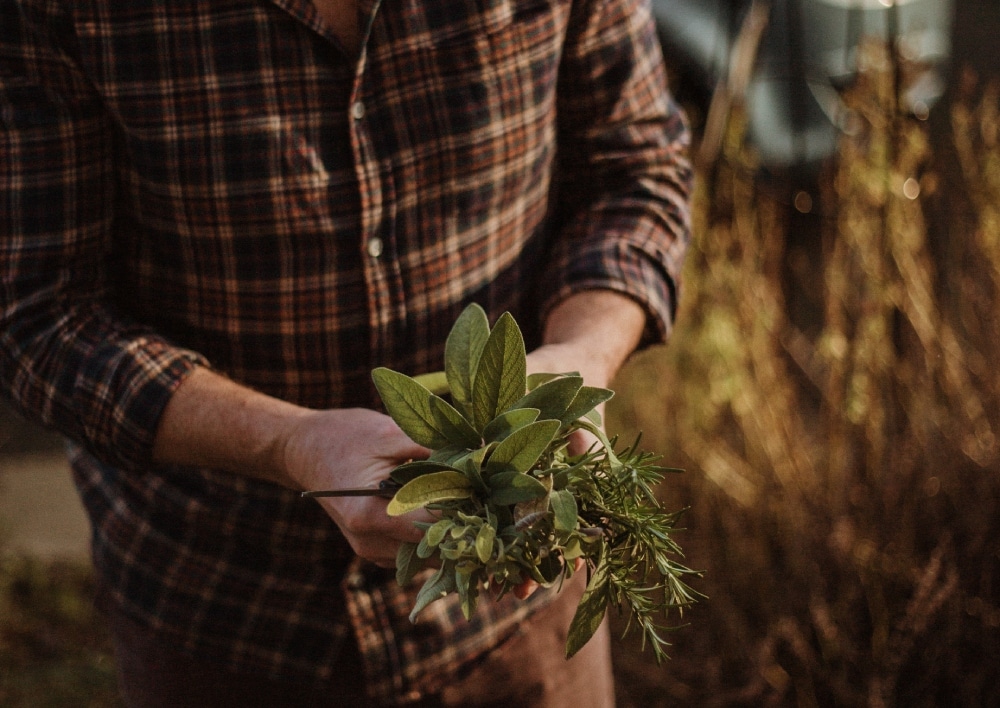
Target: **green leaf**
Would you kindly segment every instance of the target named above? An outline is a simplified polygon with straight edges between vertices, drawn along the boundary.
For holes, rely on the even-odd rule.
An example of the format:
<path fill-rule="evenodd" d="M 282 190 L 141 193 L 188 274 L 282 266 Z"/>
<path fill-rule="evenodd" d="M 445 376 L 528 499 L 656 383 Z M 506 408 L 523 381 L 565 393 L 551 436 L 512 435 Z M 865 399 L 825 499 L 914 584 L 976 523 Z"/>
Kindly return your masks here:
<path fill-rule="evenodd" d="M 576 372 L 563 374 L 557 373 L 533 373 L 528 375 L 526 381 L 526 387 L 528 391 L 533 390 L 539 386 L 550 381 L 565 375 L 574 375 L 579 376 L 579 372 Z"/>
<path fill-rule="evenodd" d="M 574 495 L 569 490 L 553 491 L 550 498 L 552 507 L 555 517 L 555 526 L 556 530 L 569 531 L 576 529 L 577 525 L 578 508 Z"/>
<path fill-rule="evenodd" d="M 482 475 L 483 463 L 486 457 L 495 447 L 495 443 L 490 443 L 472 452 L 464 461 L 464 468 L 468 476 L 478 490 L 484 492 L 488 490 Z"/>
<path fill-rule="evenodd" d="M 490 333 L 489 323 L 485 311 L 478 305 L 474 303 L 466 307 L 454 324 L 446 341 L 445 350 L 445 373 L 453 399 L 460 408 L 467 411 L 471 410 L 473 383 L 481 354 Z"/>
<path fill-rule="evenodd" d="M 443 471 L 420 476 L 412 480 L 399 489 L 388 505 L 387 512 L 390 516 L 398 516 L 434 503 L 443 501 L 470 498 L 473 493 L 472 482 L 460 472 Z"/>
<path fill-rule="evenodd" d="M 416 597 L 414 606 L 409 616 L 411 623 L 415 622 L 416 618 L 423 609 L 432 602 L 442 598 L 456 589 L 454 569 L 454 564 L 445 562 L 424 584 Z"/>
<path fill-rule="evenodd" d="M 488 562 L 492 556 L 496 531 L 490 524 L 484 524 L 479 531 L 475 543 L 475 548 L 478 559 L 484 564 Z"/>
<path fill-rule="evenodd" d="M 440 547 L 439 552 L 442 558 L 450 560 L 457 560 L 463 557 L 470 545 L 469 541 L 465 539 L 459 539 L 456 543 L 443 546 Z"/>
<path fill-rule="evenodd" d="M 583 386 L 583 379 L 578 376 L 567 376 L 554 379 L 537 387 L 516 402 L 515 408 L 538 408 L 541 412 L 540 417 L 544 419 L 561 419 L 568 408 L 577 396 Z"/>
<path fill-rule="evenodd" d="M 435 547 L 442 541 L 447 533 L 452 529 L 454 522 L 448 518 L 444 518 L 433 524 L 426 532 L 425 536 L 428 546 Z"/>
<path fill-rule="evenodd" d="M 597 567 L 579 604 L 570 625 L 566 647 L 566 659 L 571 658 L 589 641 L 599 628 L 605 616 L 609 598 L 608 592 L 610 581 L 607 564 L 602 561 Z"/>
<path fill-rule="evenodd" d="M 421 559 L 427 559 L 434 555 L 435 549 L 428 544 L 426 534 L 417 545 L 415 553 Z"/>
<path fill-rule="evenodd" d="M 571 423 L 591 413 L 599 405 L 611 399 L 615 395 L 611 389 L 583 386 L 567 409 L 560 417 L 561 421 L 565 424 Z M 596 424 L 600 424 L 599 417 Z"/>
<path fill-rule="evenodd" d="M 479 590 L 478 575 L 472 572 L 468 569 L 459 565 L 455 571 L 455 582 L 463 614 L 466 620 L 470 620 L 477 607 Z"/>
<path fill-rule="evenodd" d="M 422 374 L 413 377 L 414 380 L 429 390 L 433 394 L 441 396 L 450 393 L 450 388 L 446 377 L 446 373 L 442 371 L 435 371 Z"/>
<path fill-rule="evenodd" d="M 488 441 L 495 442 L 501 441 L 515 431 L 538 420 L 540 412 L 537 408 L 514 408 L 498 416 L 486 426 L 483 432 L 483 438 Z"/>
<path fill-rule="evenodd" d="M 391 472 L 390 477 L 396 482 L 403 485 L 415 478 L 424 475 L 435 472 L 446 471 L 461 471 L 446 463 L 429 460 L 416 460 L 410 462 L 404 463 L 398 466 Z"/>
<path fill-rule="evenodd" d="M 563 550 L 562 554 L 565 561 L 572 561 L 583 556 L 584 554 L 584 550 L 580 538 L 574 535 L 569 541 Z"/>
<path fill-rule="evenodd" d="M 389 414 L 397 424 L 414 442 L 429 448 L 439 448 L 449 443 L 449 439 L 442 430 L 430 407 L 431 392 L 408 376 L 384 367 L 378 367 L 372 373 L 372 377 L 381 398 Z"/>
<path fill-rule="evenodd" d="M 497 473 L 507 471 L 528 472 L 552 441 L 561 426 L 558 420 L 541 420 L 518 429 L 497 445 L 486 464 L 486 473 L 488 478 Z"/>
<path fill-rule="evenodd" d="M 540 481 L 529 475 L 519 472 L 512 471 L 498 473 L 489 479 L 489 484 L 492 490 L 490 497 L 490 502 L 495 505 L 511 505 L 525 502 L 545 496 L 549 491 Z"/>
<path fill-rule="evenodd" d="M 424 565 L 423 561 L 416 554 L 417 544 L 408 542 L 400 543 L 396 558 L 396 578 L 397 582 L 401 587 L 408 585 L 416 574 Z"/>
<path fill-rule="evenodd" d="M 428 461 L 445 464 L 455 469 L 461 469 L 470 453 L 469 449 L 462 446 L 453 445 L 449 444 L 441 448 L 433 450 L 428 458 Z"/>
<path fill-rule="evenodd" d="M 429 400 L 429 407 L 438 428 L 451 444 L 470 449 L 478 448 L 482 441 L 481 436 L 461 413 L 440 397 L 432 396 Z"/>
<path fill-rule="evenodd" d="M 526 358 L 524 341 L 517 324 L 509 313 L 504 313 L 498 320 L 490 334 L 481 354 L 474 378 L 472 399 L 473 419 L 476 429 L 481 432 L 495 417 L 504 412 L 526 393 Z"/>

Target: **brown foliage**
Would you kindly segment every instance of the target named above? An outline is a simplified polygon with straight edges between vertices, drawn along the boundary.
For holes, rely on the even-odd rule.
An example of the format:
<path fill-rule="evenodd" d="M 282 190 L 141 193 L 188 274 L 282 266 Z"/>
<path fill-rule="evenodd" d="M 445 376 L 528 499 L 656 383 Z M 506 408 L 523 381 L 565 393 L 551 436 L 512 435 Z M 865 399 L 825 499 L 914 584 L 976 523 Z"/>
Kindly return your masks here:
<path fill-rule="evenodd" d="M 689 471 L 663 485 L 671 507 L 687 502 L 686 532 L 679 537 L 690 566 L 706 571 L 697 588 L 709 596 L 675 635 L 670 662 L 658 669 L 627 647 L 617 655 L 624 705 L 737 706 L 983 706 L 1000 704 L 994 673 L 1000 658 L 1000 299 L 1000 90 L 967 88 L 952 106 L 949 139 L 931 144 L 928 125 L 897 110 L 900 78 L 877 47 L 870 47 L 869 69 L 845 97 L 855 124 L 828 179 L 814 233 L 799 232 L 810 223 L 756 188 L 734 119 L 727 156 L 700 185 L 695 242 L 685 273 L 683 308 L 671 346 L 638 359 L 618 386 L 626 402 L 611 411 L 621 425 L 646 431 L 644 441 Z"/>

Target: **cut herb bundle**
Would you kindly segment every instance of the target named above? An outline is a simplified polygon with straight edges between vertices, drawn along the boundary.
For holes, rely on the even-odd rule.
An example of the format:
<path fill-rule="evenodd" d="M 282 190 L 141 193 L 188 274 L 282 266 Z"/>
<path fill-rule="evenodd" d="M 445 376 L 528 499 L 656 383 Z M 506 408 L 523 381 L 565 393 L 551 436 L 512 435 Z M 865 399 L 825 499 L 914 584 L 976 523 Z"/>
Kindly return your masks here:
<path fill-rule="evenodd" d="M 373 379 L 390 416 L 411 439 L 433 451 L 428 459 L 406 463 L 393 470 L 392 479 L 402 485 L 388 505 L 388 514 L 399 515 L 425 507 L 439 520 L 421 525 L 425 534 L 419 544 L 403 543 L 397 557 L 397 581 L 405 586 L 427 565 L 439 565 L 419 592 L 410 616 L 411 622 L 431 602 L 457 591 L 466 618 L 475 611 L 480 590 L 492 587 L 501 596 L 528 578 L 550 587 L 573 575 L 575 560 L 584 559 L 590 578 L 570 628 L 566 649 L 567 658 L 577 652 L 597 630 L 609 605 L 629 614 L 628 626 L 638 624 L 660 662 L 666 645 L 658 619 L 695 601 L 695 594 L 683 580 L 694 572 L 675 561 L 681 551 L 671 537 L 677 514 L 663 513 L 652 489 L 667 470 L 654 465 L 655 457 L 632 446 L 617 453 L 602 429 L 597 407 L 612 397 L 612 390 L 585 386 L 578 374 L 527 374 L 525 346 L 519 327 L 508 312 L 500 317 L 492 329 L 483 309 L 472 304 L 459 317 L 446 340 L 445 371 L 415 378 L 384 368 L 373 370 Z M 589 431 L 600 441 L 584 455 L 569 455 L 569 436 L 581 429 Z"/>

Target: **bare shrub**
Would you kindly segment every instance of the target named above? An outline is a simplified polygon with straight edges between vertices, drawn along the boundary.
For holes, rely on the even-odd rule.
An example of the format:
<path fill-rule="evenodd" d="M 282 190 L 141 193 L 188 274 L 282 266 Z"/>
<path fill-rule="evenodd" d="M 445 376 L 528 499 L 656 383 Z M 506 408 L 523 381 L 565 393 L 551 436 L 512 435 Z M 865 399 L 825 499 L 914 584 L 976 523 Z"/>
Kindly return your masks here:
<path fill-rule="evenodd" d="M 815 234 L 797 232 L 804 222 L 788 207 L 767 197 L 751 177 L 752 158 L 741 149 L 738 116 L 732 121 L 726 159 L 700 177 L 695 244 L 685 272 L 683 308 L 671 347 L 641 356 L 618 385 L 624 401 L 612 410 L 613 426 L 644 430 L 644 442 L 689 471 L 663 486 L 671 506 L 690 504 L 682 543 L 691 566 L 707 574 L 697 588 L 710 596 L 673 637 L 672 660 L 658 669 L 629 649 L 618 652 L 623 705 L 1000 706 L 995 670 L 1000 664 L 1000 149 L 1000 90 L 970 81 L 952 105 L 948 141 L 930 143 L 927 124 L 899 111 L 896 98 L 906 77 L 873 45 L 867 70 L 846 96 L 858 129 L 843 142 L 837 166 L 828 177 Z"/>

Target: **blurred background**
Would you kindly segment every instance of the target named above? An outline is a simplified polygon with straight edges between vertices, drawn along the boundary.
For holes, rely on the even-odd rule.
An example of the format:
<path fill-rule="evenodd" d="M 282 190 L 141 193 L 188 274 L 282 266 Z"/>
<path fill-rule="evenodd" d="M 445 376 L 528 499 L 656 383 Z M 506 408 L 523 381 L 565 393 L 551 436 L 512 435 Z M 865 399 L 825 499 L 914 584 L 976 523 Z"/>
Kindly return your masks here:
<path fill-rule="evenodd" d="M 709 598 L 688 611 L 672 636 L 671 660 L 659 666 L 629 637 L 615 643 L 620 706 L 1000 706 L 1000 298 L 1000 55 L 1000 4 L 992 0 L 652 0 L 675 91 L 687 110 L 696 134 L 697 183 L 695 236 L 685 270 L 681 311 L 670 345 L 638 354 L 616 382 L 608 427 L 627 441 L 641 430 L 643 445 L 686 472 L 666 478 L 660 493 L 667 509 L 687 508 L 678 538 L 689 565 L 705 573 L 692 584 Z M 113 662 L 99 618 L 92 611 L 85 520 L 74 497 L 58 440 L 0 409 L 0 706 L 116 706 Z"/>

